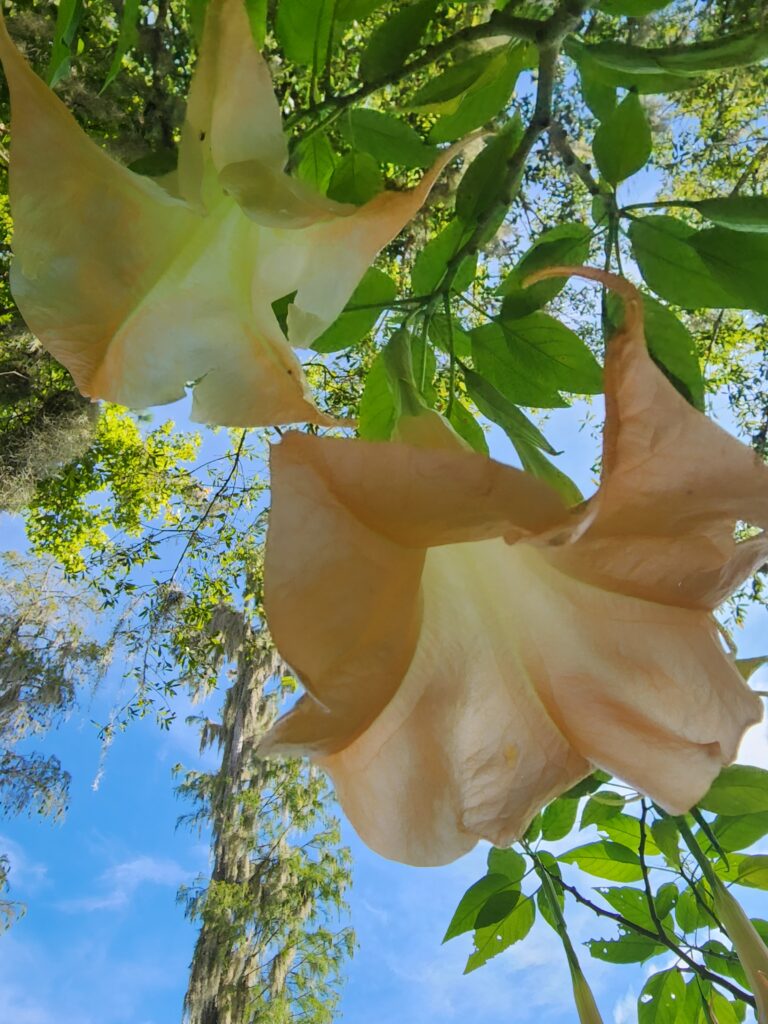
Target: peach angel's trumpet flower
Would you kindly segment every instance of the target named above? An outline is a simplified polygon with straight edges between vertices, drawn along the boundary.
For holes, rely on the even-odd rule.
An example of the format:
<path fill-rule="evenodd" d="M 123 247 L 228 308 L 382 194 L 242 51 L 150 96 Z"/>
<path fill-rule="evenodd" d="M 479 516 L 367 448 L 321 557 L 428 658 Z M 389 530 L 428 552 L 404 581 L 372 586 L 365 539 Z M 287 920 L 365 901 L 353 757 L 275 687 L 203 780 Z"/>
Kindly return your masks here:
<path fill-rule="evenodd" d="M 185 384 L 195 381 L 193 419 L 220 424 L 250 426 L 296 422 L 333 423 L 315 406 L 292 346 L 307 347 L 338 315 L 375 256 L 417 212 L 454 149 L 445 150 L 413 191 L 382 193 L 360 208 L 330 201 L 285 173 L 287 147 L 267 65 L 254 45 L 242 0 L 211 0 L 189 98 L 173 186 L 128 171 L 87 137 L 58 98 L 35 74 L 11 41 L 0 13 L 0 55 L 10 89 L 12 108 L 11 204 L 14 221 L 12 291 L 25 320 L 46 348 L 69 369 L 83 394 L 141 408 L 182 398 Z M 272 302 L 295 293 L 287 312 L 287 338 L 272 309 Z"/>
<path fill-rule="evenodd" d="M 761 700 L 749 690 L 721 642 L 712 610 L 768 557 L 765 534 L 736 544 L 732 533 L 737 519 L 765 528 L 768 523 L 768 470 L 750 450 L 685 402 L 651 361 L 643 338 L 641 297 L 629 284 L 608 273 L 567 270 L 595 278 L 626 296 L 626 324 L 609 343 L 605 371 L 607 405 L 601 486 L 591 501 L 570 510 L 551 487 L 527 473 L 464 450 L 288 434 L 272 451 L 272 508 L 266 552 L 266 611 L 275 644 L 309 691 L 266 735 L 261 754 L 308 755 L 332 775 L 344 811 L 364 841 L 384 856 L 420 866 L 450 862 L 483 838 L 504 847 L 520 836 L 538 809 L 597 767 L 616 774 L 676 815 L 686 811 L 704 794 L 722 766 L 733 759 L 745 729 L 762 717 Z"/>

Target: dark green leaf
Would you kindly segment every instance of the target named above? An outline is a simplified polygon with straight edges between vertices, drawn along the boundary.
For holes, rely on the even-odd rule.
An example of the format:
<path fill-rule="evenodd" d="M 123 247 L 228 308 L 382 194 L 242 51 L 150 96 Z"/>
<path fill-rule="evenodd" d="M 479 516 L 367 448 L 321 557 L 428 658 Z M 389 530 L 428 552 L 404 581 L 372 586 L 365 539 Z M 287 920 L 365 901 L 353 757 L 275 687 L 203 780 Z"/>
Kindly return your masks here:
<path fill-rule="evenodd" d="M 655 896 L 655 903 L 657 915 L 662 922 L 668 915 L 676 904 L 679 894 L 676 885 L 672 882 L 668 882 L 661 885 L 658 889 Z"/>
<path fill-rule="evenodd" d="M 138 40 L 138 29 L 137 25 L 139 14 L 139 0 L 125 0 L 120 20 L 120 24 L 116 50 L 105 81 L 101 91 L 103 92 L 119 74 L 123 59 L 126 55 L 136 44 Z"/>
<path fill-rule="evenodd" d="M 602 391 L 602 370 L 589 349 L 576 334 L 559 321 L 542 312 L 536 312 L 520 319 L 507 319 L 502 315 L 501 324 L 509 349 L 514 355 L 524 375 L 549 389 L 582 394 L 594 394 Z"/>
<path fill-rule="evenodd" d="M 593 772 L 562 794 L 565 799 L 577 799 L 595 792 L 602 785 L 603 779 L 600 773 Z"/>
<path fill-rule="evenodd" d="M 317 73 L 324 68 L 328 58 L 333 21 L 334 0 L 279 0 L 275 29 L 278 41 L 286 56 L 297 65 L 312 67 Z"/>
<path fill-rule="evenodd" d="M 323 132 L 315 132 L 305 139 L 300 141 L 296 149 L 296 176 L 314 187 L 322 194 L 326 194 L 335 169 L 341 158 L 334 151 L 327 135 Z"/>
<path fill-rule="evenodd" d="M 580 72 L 585 71 L 592 79 L 612 88 L 618 87 L 635 90 L 640 94 L 667 93 L 694 88 L 701 83 L 701 79 L 663 71 L 653 74 L 640 72 L 630 67 L 618 68 L 613 66 L 610 60 L 604 62 L 601 48 L 603 44 L 586 45 L 574 35 L 567 39 L 564 47 L 565 51 L 578 65 Z"/>
<path fill-rule="evenodd" d="M 462 368 L 468 393 L 482 414 L 502 428 L 514 444 L 522 440 L 527 444 L 553 454 L 557 454 L 544 436 L 525 414 L 499 392 L 481 376 L 468 368 Z"/>
<path fill-rule="evenodd" d="M 425 167 L 432 163 L 437 153 L 434 147 L 426 145 L 413 128 L 405 122 L 390 114 L 367 108 L 355 108 L 339 123 L 340 130 L 354 150 L 370 154 L 379 163 L 390 163 L 409 168 Z"/>
<path fill-rule="evenodd" d="M 293 292 L 287 294 L 272 302 L 272 310 L 284 334 L 288 335 L 288 327 L 287 322 L 288 312 L 288 308 L 293 302 L 298 291 L 294 290 Z"/>
<path fill-rule="evenodd" d="M 372 33 L 360 60 L 360 75 L 365 82 L 376 82 L 386 78 L 399 70 L 407 58 L 418 46 L 422 36 L 435 11 L 437 0 L 419 0 L 398 8 Z"/>
<path fill-rule="evenodd" d="M 675 1024 L 686 999 L 686 986 L 680 971 L 674 968 L 653 975 L 648 979 L 638 999 L 638 1024 Z"/>
<path fill-rule="evenodd" d="M 551 802 L 542 813 L 542 839 L 549 841 L 555 841 L 563 838 L 570 832 L 574 825 L 578 807 L 578 800 L 561 797 Z"/>
<path fill-rule="evenodd" d="M 448 420 L 459 435 L 464 440 L 476 451 L 489 456 L 488 446 L 483 429 L 472 414 L 458 399 L 454 399 L 448 415 Z"/>
<path fill-rule="evenodd" d="M 737 195 L 728 197 L 708 199 L 689 203 L 690 207 L 696 210 L 705 218 L 721 226 L 734 230 L 761 233 L 768 233 L 768 196 L 750 196 Z"/>
<path fill-rule="evenodd" d="M 537 310 L 557 295 L 567 284 L 567 278 L 554 278 L 539 282 L 527 288 L 523 288 L 523 281 L 535 271 L 557 265 L 580 265 L 587 261 L 590 247 L 591 231 L 588 226 L 580 223 L 567 223 L 545 231 L 537 239 L 507 276 L 499 289 L 500 293 L 506 296 L 503 309 L 505 317 L 522 317 Z"/>
<path fill-rule="evenodd" d="M 348 307 L 331 326 L 316 339 L 312 346 L 315 351 L 326 353 L 343 350 L 357 344 L 373 327 L 383 311 L 384 307 L 396 296 L 397 288 L 392 279 L 375 267 L 370 267 L 348 301 Z M 354 309 L 355 305 L 369 308 Z"/>
<path fill-rule="evenodd" d="M 428 112 L 440 112 L 448 101 L 456 100 L 487 72 L 488 67 L 493 65 L 499 53 L 506 50 L 506 45 L 477 54 L 462 62 L 450 65 L 448 69 L 421 87 L 410 101 L 409 106 L 413 109 L 423 109 Z"/>
<path fill-rule="evenodd" d="M 605 840 L 587 844 L 560 855 L 558 859 L 563 862 L 575 864 L 584 871 L 598 877 L 621 882 L 641 880 L 642 874 L 639 859 L 633 852 L 623 845 Z"/>
<path fill-rule="evenodd" d="M 522 879 L 525 873 L 526 863 L 525 858 L 518 852 L 511 848 L 502 848 L 492 847 L 489 851 L 487 857 L 488 873 L 504 875 L 510 883 L 517 883 Z"/>
<path fill-rule="evenodd" d="M 579 67 L 582 96 L 588 108 L 599 120 L 603 120 L 611 114 L 616 108 L 616 87 L 605 83 L 594 71 L 592 63 L 584 60 Z"/>
<path fill-rule="evenodd" d="M 667 308 L 648 296 L 643 296 L 645 331 L 648 348 L 654 360 L 673 384 L 690 403 L 700 410 L 704 411 L 704 383 L 694 341 L 685 325 Z M 612 322 L 618 326 L 623 319 L 622 304 L 618 297 L 612 294 L 607 297 L 609 315 Z"/>
<path fill-rule="evenodd" d="M 438 234 L 428 242 L 416 257 L 412 271 L 412 285 L 414 293 L 418 295 L 431 294 L 443 281 L 448 265 L 472 235 L 472 229 L 463 224 L 460 220 L 454 219 Z M 476 256 L 467 256 L 462 262 L 453 279 L 452 288 L 456 291 L 464 291 L 474 279 Z"/>
<path fill-rule="evenodd" d="M 633 220 L 628 231 L 634 257 L 646 282 L 653 291 L 668 301 L 689 309 L 712 307 L 717 308 L 741 307 L 740 298 L 724 287 L 692 244 L 697 232 L 683 222 L 669 216 L 651 216 Z"/>
<path fill-rule="evenodd" d="M 679 831 L 673 819 L 668 817 L 654 821 L 651 825 L 651 833 L 657 846 L 670 866 L 676 867 L 680 866 Z"/>
<path fill-rule="evenodd" d="M 389 382 L 389 378 L 383 357 L 380 352 L 370 365 L 360 402 L 358 432 L 361 438 L 367 440 L 389 440 L 395 423 L 396 413 L 395 397 Z"/>
<path fill-rule="evenodd" d="M 77 34 L 78 29 L 84 13 L 84 7 L 83 0 L 60 0 L 58 7 L 51 54 L 45 77 L 49 85 L 53 88 L 69 73 L 71 57 Z"/>
<path fill-rule="evenodd" d="M 383 190 L 384 184 L 383 176 L 376 161 L 369 154 L 353 152 L 344 156 L 333 171 L 327 193 L 329 197 L 340 202 L 351 203 L 361 205 L 369 201 L 375 195 Z"/>
<path fill-rule="evenodd" d="M 768 314 L 768 290 L 766 286 L 766 272 L 768 268 L 768 234 L 736 231 L 721 227 L 717 227 L 696 233 L 691 239 L 690 243 L 715 279 L 734 299 L 731 305 Z"/>
<path fill-rule="evenodd" d="M 155 177 L 160 177 L 176 170 L 178 159 L 178 151 L 174 149 L 165 149 L 140 157 L 129 164 L 129 169 L 135 173 Z"/>
<path fill-rule="evenodd" d="M 599 9 L 613 16 L 619 17 L 623 16 L 639 18 L 670 5 L 674 0 L 600 0 Z"/>
<path fill-rule="evenodd" d="M 593 142 L 593 152 L 600 172 L 607 181 L 615 186 L 642 168 L 651 156 L 653 145 L 650 127 L 645 111 L 636 93 L 631 91 L 623 100 L 605 119 L 596 131 Z"/>
<path fill-rule="evenodd" d="M 527 48 L 518 42 L 493 50 L 493 57 L 485 67 L 481 75 L 461 94 L 442 108 L 442 115 L 432 129 L 429 138 L 432 143 L 445 142 L 460 138 L 472 131 L 485 125 L 507 107 L 516 82 L 528 58 Z"/>
<path fill-rule="evenodd" d="M 716 926 L 712 916 L 707 913 L 697 900 L 692 890 L 688 888 L 683 890 L 678 897 L 675 910 L 675 916 L 680 929 L 686 933 L 693 933 L 699 928 Z"/>
<path fill-rule="evenodd" d="M 503 951 L 513 944 L 524 939 L 533 925 L 535 918 L 535 905 L 531 899 L 526 898 L 519 901 L 514 909 L 501 923 L 490 925 L 475 932 L 475 950 L 469 958 L 464 973 L 468 973 L 482 966 L 490 959 Z"/>
<path fill-rule="evenodd" d="M 734 816 L 717 817 L 712 824 L 712 831 L 722 849 L 728 852 L 744 850 L 768 833 L 768 811 Z"/>
<path fill-rule="evenodd" d="M 768 811 L 768 771 L 756 767 L 744 765 L 732 765 L 723 769 L 705 796 L 699 803 L 699 807 L 720 815 L 731 816 L 749 814 Z"/>
<path fill-rule="evenodd" d="M 478 915 L 489 899 L 495 894 L 510 888 L 510 880 L 503 874 L 489 874 L 480 879 L 469 888 L 462 897 L 449 925 L 442 941 L 445 942 L 474 928 Z"/>
<path fill-rule="evenodd" d="M 383 4 L 384 0 L 337 0 L 336 4 L 335 15 L 336 20 L 343 22 L 355 20 L 362 20 L 367 17 Z"/>
<path fill-rule="evenodd" d="M 452 318 L 450 324 L 450 332 L 448 320 L 443 312 L 437 312 L 432 315 L 429 324 L 429 338 L 436 347 L 446 354 L 450 355 L 452 341 L 453 352 L 456 357 L 463 359 L 471 356 L 471 337 L 461 326 L 457 320 Z"/>
<path fill-rule="evenodd" d="M 474 362 L 481 374 L 506 398 L 514 404 L 542 408 L 562 407 L 567 404 L 560 395 L 555 385 L 548 379 L 541 380 L 536 373 L 538 367 L 528 365 L 529 345 L 519 344 L 514 334 L 510 337 L 500 322 L 495 321 L 471 330 Z"/>
<path fill-rule="evenodd" d="M 505 889 L 491 896 L 480 909 L 475 921 L 475 928 L 480 929 L 497 923 L 503 920 L 510 914 L 521 897 L 520 889 Z"/>
<path fill-rule="evenodd" d="M 468 225 L 473 225 L 486 213 L 500 202 L 506 203 L 511 199 L 505 177 L 508 160 L 517 147 L 522 137 L 522 123 L 516 116 L 505 130 L 496 134 L 472 162 L 462 177 L 456 193 L 455 206 L 456 215 Z"/>
<path fill-rule="evenodd" d="M 618 939 L 600 940 L 591 940 L 586 943 L 593 958 L 613 963 L 640 963 L 667 950 L 667 947 L 635 933 L 627 933 L 622 935 Z"/>

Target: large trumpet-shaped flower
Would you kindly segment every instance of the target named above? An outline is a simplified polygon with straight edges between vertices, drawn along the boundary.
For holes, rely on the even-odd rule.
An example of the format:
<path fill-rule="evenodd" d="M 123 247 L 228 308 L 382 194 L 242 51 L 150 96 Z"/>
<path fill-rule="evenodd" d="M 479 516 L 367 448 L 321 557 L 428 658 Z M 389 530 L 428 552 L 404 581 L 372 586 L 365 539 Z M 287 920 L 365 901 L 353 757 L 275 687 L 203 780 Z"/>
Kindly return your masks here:
<path fill-rule="evenodd" d="M 188 103 L 174 192 L 118 164 L 85 135 L 60 100 L 33 72 L 10 39 L 0 14 L 0 54 L 12 96 L 11 206 L 14 222 L 12 290 L 24 318 L 48 350 L 69 369 L 82 393 L 137 408 L 166 403 L 183 396 L 185 383 L 195 382 L 193 418 L 232 426 L 329 420 L 314 405 L 292 346 L 306 347 L 338 316 L 372 259 L 418 211 L 451 151 L 444 153 L 413 191 L 382 193 L 362 207 L 332 202 L 285 174 L 287 148 L 267 66 L 254 45 L 242 0 L 212 0 Z M 296 292 L 287 315 L 287 339 L 272 309 L 272 302 Z"/>
<path fill-rule="evenodd" d="M 342 806 L 364 841 L 385 856 L 415 864 L 442 864 L 470 849 L 481 836 L 503 846 L 520 836 L 536 811 L 597 766 L 619 776 L 675 814 L 684 812 L 703 795 L 723 764 L 734 759 L 744 729 L 761 718 L 761 701 L 747 687 L 723 645 L 711 611 L 768 557 L 764 535 L 736 544 L 736 521 L 768 526 L 768 470 L 751 451 L 686 403 L 651 361 L 644 342 L 640 296 L 626 281 L 591 272 L 625 293 L 626 324 L 608 345 L 602 481 L 595 497 L 570 511 L 548 484 L 472 452 L 290 434 L 272 451 L 272 510 L 266 554 L 266 606 L 270 628 L 280 651 L 309 691 L 273 728 L 262 746 L 263 753 L 309 754 L 333 776 Z"/>

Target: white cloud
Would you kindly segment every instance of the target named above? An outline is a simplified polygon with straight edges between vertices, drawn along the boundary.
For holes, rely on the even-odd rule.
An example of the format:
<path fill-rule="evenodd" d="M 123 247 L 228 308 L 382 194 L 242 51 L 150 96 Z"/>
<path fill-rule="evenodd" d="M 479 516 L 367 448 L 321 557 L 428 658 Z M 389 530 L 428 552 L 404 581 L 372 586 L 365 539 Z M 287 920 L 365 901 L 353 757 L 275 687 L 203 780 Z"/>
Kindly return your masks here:
<path fill-rule="evenodd" d="M 47 872 L 47 866 L 41 862 L 37 862 L 31 859 L 19 843 L 4 835 L 0 835 L 0 854 L 7 855 L 10 866 L 9 882 L 12 889 L 11 896 L 27 896 L 38 891 L 48 883 Z"/>
<path fill-rule="evenodd" d="M 637 1018 L 637 998 L 633 989 L 630 987 L 624 995 L 614 1004 L 613 1015 L 614 1024 L 636 1024 Z"/>
<path fill-rule="evenodd" d="M 70 912 L 92 911 L 123 908 L 129 905 L 134 894 L 139 887 L 147 883 L 176 888 L 183 882 L 189 880 L 194 874 L 171 859 L 142 856 L 114 865 L 103 872 L 98 881 L 101 892 L 91 896 L 63 901 L 57 904 L 58 909 Z"/>

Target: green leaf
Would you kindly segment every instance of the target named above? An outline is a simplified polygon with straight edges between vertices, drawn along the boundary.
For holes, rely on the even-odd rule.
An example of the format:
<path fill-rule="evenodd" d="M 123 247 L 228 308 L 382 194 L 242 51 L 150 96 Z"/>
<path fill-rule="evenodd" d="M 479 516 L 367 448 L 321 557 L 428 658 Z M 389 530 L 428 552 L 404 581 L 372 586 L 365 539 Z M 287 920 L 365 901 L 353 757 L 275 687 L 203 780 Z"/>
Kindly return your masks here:
<path fill-rule="evenodd" d="M 582 870 L 597 877 L 623 882 L 641 880 L 642 874 L 639 859 L 636 854 L 623 845 L 605 840 L 587 844 L 560 855 L 558 859 L 563 862 L 575 864 Z"/>
<path fill-rule="evenodd" d="M 377 163 L 370 154 L 353 152 L 343 157 L 334 170 L 330 180 L 327 195 L 336 201 L 363 205 L 384 189 L 384 179 Z"/>
<path fill-rule="evenodd" d="M 383 308 L 394 299 L 397 293 L 397 287 L 390 277 L 375 267 L 370 267 L 349 299 L 348 307 L 329 328 L 314 341 L 312 348 L 318 352 L 327 353 L 339 351 L 352 347 L 367 335 L 383 312 Z M 372 308 L 354 309 L 355 306 L 367 306 Z"/>
<path fill-rule="evenodd" d="M 668 882 L 661 885 L 656 892 L 654 899 L 658 917 L 662 922 L 670 913 L 676 904 L 679 894 L 676 885 L 672 882 Z"/>
<path fill-rule="evenodd" d="M 453 346 L 453 352 L 456 357 L 463 359 L 471 356 L 471 337 L 461 326 L 457 320 L 452 318 L 450 322 L 450 332 L 448 320 L 443 312 L 434 313 L 430 319 L 428 331 L 430 340 L 436 347 L 449 356 L 451 352 L 451 339 Z"/>
<path fill-rule="evenodd" d="M 69 73 L 72 50 L 76 39 L 77 31 L 84 13 L 84 5 L 83 0 L 59 0 L 52 50 L 45 76 L 48 85 L 52 88 Z"/>
<path fill-rule="evenodd" d="M 249 22 L 252 36 L 256 44 L 259 49 L 263 48 L 266 39 L 267 23 L 267 12 L 268 0 L 245 0 L 245 7 Z"/>
<path fill-rule="evenodd" d="M 633 220 L 629 228 L 633 254 L 645 281 L 652 290 L 668 301 L 688 309 L 741 307 L 739 298 L 724 287 L 692 244 L 696 231 L 675 218 L 666 216 L 650 216 Z"/>
<path fill-rule="evenodd" d="M 685 325 L 667 308 L 645 294 L 643 298 L 645 333 L 648 348 L 654 360 L 677 389 L 695 407 L 704 412 L 704 383 L 694 340 Z M 623 304 L 616 295 L 610 294 L 607 298 L 609 317 L 617 327 L 623 319 Z"/>
<path fill-rule="evenodd" d="M 645 892 L 640 889 L 631 887 L 598 887 L 597 892 L 610 906 L 628 920 L 647 929 L 655 930 L 655 925 L 651 916 Z"/>
<path fill-rule="evenodd" d="M 488 874 L 480 879 L 469 888 L 462 897 L 449 925 L 442 941 L 445 942 L 474 928 L 478 915 L 487 902 L 493 895 L 510 888 L 510 880 L 503 874 Z M 516 896 L 519 890 L 514 890 Z"/>
<path fill-rule="evenodd" d="M 768 771 L 756 767 L 744 765 L 732 765 L 723 769 L 699 805 L 702 809 L 714 812 L 719 815 L 732 816 L 768 811 Z"/>
<path fill-rule="evenodd" d="M 638 999 L 638 1024 L 675 1024 L 686 1001 L 686 986 L 680 971 L 674 968 L 651 975 L 644 986 Z"/>
<path fill-rule="evenodd" d="M 444 106 L 442 115 L 432 129 L 429 136 L 430 142 L 437 143 L 453 141 L 484 125 L 506 109 L 518 78 L 528 58 L 528 49 L 518 42 L 496 49 L 478 77 L 458 96 L 446 102 L 450 104 L 447 110 Z"/>
<path fill-rule="evenodd" d="M 315 132 L 299 142 L 296 148 L 296 176 L 303 181 L 313 186 L 322 194 L 326 194 L 335 169 L 340 159 L 334 150 L 326 133 L 322 132 Z"/>
<path fill-rule="evenodd" d="M 482 414 L 502 428 L 514 444 L 521 441 L 552 454 L 558 454 L 541 432 L 521 410 L 507 399 L 480 375 L 465 366 L 462 370 L 468 393 Z"/>
<path fill-rule="evenodd" d="M 414 262 L 411 277 L 413 292 L 418 295 L 429 295 L 442 283 L 448 265 L 472 235 L 472 229 L 463 224 L 460 220 L 454 219 L 422 248 Z M 469 286 L 474 278 L 476 255 L 469 255 L 462 261 L 453 279 L 452 286 L 453 291 L 463 291 Z"/>
<path fill-rule="evenodd" d="M 138 34 L 139 0 L 125 0 L 121 16 L 118 38 L 115 52 L 107 76 L 100 92 L 104 91 L 118 75 L 122 66 L 123 59 L 126 55 L 136 44 L 138 40 Z"/>
<path fill-rule="evenodd" d="M 592 63 L 588 61 L 582 61 L 579 67 L 582 97 L 587 106 L 594 116 L 602 121 L 615 110 L 617 101 L 615 86 L 607 84 L 596 74 Z"/>
<path fill-rule="evenodd" d="M 607 819 L 597 827 L 604 832 L 614 841 L 622 844 L 634 852 L 639 852 L 641 831 L 639 819 L 626 814 L 622 813 Z M 656 855 L 660 852 L 649 828 L 646 828 L 645 837 L 645 850 L 646 856 Z"/>
<path fill-rule="evenodd" d="M 514 354 L 525 376 L 550 389 L 582 394 L 594 394 L 602 391 L 602 370 L 589 349 L 576 334 L 559 321 L 540 311 L 519 319 L 507 319 L 502 315 L 501 326 L 509 348 Z"/>
<path fill-rule="evenodd" d="M 653 76 L 661 73 L 684 77 L 698 76 L 702 73 L 749 65 L 763 60 L 768 54 L 768 27 L 760 29 L 754 29 L 688 45 L 669 46 L 660 48 L 649 48 L 609 41 L 598 43 L 587 47 L 590 58 L 604 67 L 621 72 L 628 72 L 643 76 Z"/>
<path fill-rule="evenodd" d="M 271 305 L 273 313 L 278 321 L 281 330 L 287 335 L 288 331 L 287 319 L 288 315 L 288 308 L 293 302 L 297 294 L 297 290 L 295 290 L 273 301 Z"/>
<path fill-rule="evenodd" d="M 555 841 L 563 838 L 570 832 L 574 825 L 578 808 L 578 799 L 568 799 L 561 797 L 551 802 L 542 813 L 542 839 L 549 841 Z"/>
<path fill-rule="evenodd" d="M 657 846 L 668 863 L 674 867 L 679 867 L 680 863 L 679 838 L 679 832 L 674 820 L 670 816 L 653 822 L 650 827 L 651 833 Z"/>
<path fill-rule="evenodd" d="M 519 144 L 523 133 L 522 123 L 517 115 L 504 130 L 495 135 L 469 166 L 463 176 L 456 191 L 455 206 L 456 215 L 468 225 L 474 225 L 486 213 L 500 202 L 507 203 L 512 197 L 504 191 L 508 188 L 505 178 L 505 174 L 508 160 Z"/>
<path fill-rule="evenodd" d="M 701 79 L 663 71 L 653 74 L 639 72 L 631 67 L 615 68 L 610 60 L 604 61 L 602 55 L 601 44 L 587 45 L 574 35 L 565 40 L 564 50 L 578 65 L 580 73 L 586 72 L 592 79 L 614 89 L 618 87 L 635 90 L 640 94 L 666 93 L 695 88 L 700 84 Z"/>
<path fill-rule="evenodd" d="M 368 372 L 360 402 L 359 412 L 358 435 L 365 440 L 389 440 L 395 423 L 396 413 L 395 397 L 389 382 L 389 377 L 382 353 L 379 353 L 373 361 Z"/>
<path fill-rule="evenodd" d="M 583 496 L 573 481 L 547 458 L 540 450 L 521 439 L 512 440 L 523 467 L 526 471 L 550 484 L 561 496 L 568 505 L 577 505 L 583 500 Z"/>
<path fill-rule="evenodd" d="M 753 888 L 768 889 L 768 855 L 744 855 L 739 858 L 736 876 L 734 880 L 737 884 Z"/>
<path fill-rule="evenodd" d="M 447 103 L 451 113 L 455 110 L 460 97 L 481 77 L 497 58 L 499 53 L 508 49 L 506 45 L 482 52 L 462 62 L 450 65 L 448 69 L 422 86 L 407 105 L 412 109 L 422 109 L 426 112 L 445 112 Z"/>
<path fill-rule="evenodd" d="M 550 380 L 541 378 L 536 374 L 537 367 L 528 365 L 529 345 L 519 344 L 515 335 L 509 336 L 500 322 L 494 321 L 469 331 L 472 337 L 473 359 L 478 370 L 504 397 L 514 404 L 542 408 L 564 407 L 566 403 Z"/>
<path fill-rule="evenodd" d="M 480 929 L 501 922 L 511 913 L 521 896 L 520 889 L 503 889 L 491 896 L 481 908 L 475 921 L 475 928 Z"/>
<path fill-rule="evenodd" d="M 748 681 L 755 672 L 762 667 L 768 664 L 768 655 L 764 655 L 753 658 L 736 659 L 735 663 L 738 670 L 744 679 Z"/>
<path fill-rule="evenodd" d="M 510 883 L 516 883 L 522 880 L 525 873 L 526 865 L 525 858 L 518 852 L 511 848 L 504 848 L 492 847 L 489 851 L 487 857 L 487 865 L 489 873 L 504 875 Z"/>
<path fill-rule="evenodd" d="M 334 7 L 334 0 L 279 0 L 275 29 L 278 41 L 288 59 L 300 66 L 312 67 L 316 73 L 321 71 L 327 62 L 331 39 Z"/>
<path fill-rule="evenodd" d="M 593 824 L 599 826 L 604 822 L 621 813 L 623 805 L 623 798 L 620 803 L 608 802 L 600 797 L 609 795 L 613 797 L 617 794 L 597 794 L 586 802 L 580 820 L 580 828 L 583 829 Z"/>
<path fill-rule="evenodd" d="M 639 18 L 670 5 L 674 0 L 599 0 L 599 9 L 610 15 L 618 17 L 622 16 Z"/>
<path fill-rule="evenodd" d="M 685 889 L 678 895 L 675 911 L 675 915 L 678 925 L 684 933 L 692 933 L 701 928 L 715 926 L 714 918 L 702 908 L 692 890 Z"/>
<path fill-rule="evenodd" d="M 500 293 L 506 296 L 502 312 L 505 317 L 522 317 L 537 310 L 557 295 L 567 284 L 568 278 L 554 278 L 539 282 L 527 288 L 523 288 L 523 281 L 535 271 L 557 265 L 580 265 L 588 260 L 592 232 L 588 226 L 580 223 L 566 223 L 546 231 L 537 238 L 518 263 L 509 273 L 499 288 Z"/>
<path fill-rule="evenodd" d="M 447 418 L 460 437 L 468 443 L 473 450 L 485 455 L 489 455 L 489 450 L 483 429 L 472 414 L 458 399 L 454 398 Z"/>
<path fill-rule="evenodd" d="M 354 108 L 339 124 L 341 133 L 356 151 L 368 153 L 379 163 L 390 163 L 409 168 L 429 167 L 436 155 L 436 149 L 425 144 L 416 131 L 409 125 L 391 114 L 367 108 Z"/>
<path fill-rule="evenodd" d="M 129 169 L 135 173 L 155 177 L 160 177 L 176 170 L 178 161 L 178 149 L 162 149 L 138 158 L 128 165 Z"/>
<path fill-rule="evenodd" d="M 488 960 L 497 955 L 513 944 L 524 939 L 533 925 L 535 918 L 535 906 L 531 898 L 523 898 L 502 922 L 476 930 L 474 938 L 475 950 L 467 961 L 464 973 L 469 973 L 484 965 Z"/>
<path fill-rule="evenodd" d="M 337 0 L 336 4 L 335 15 L 336 20 L 343 22 L 355 20 L 359 21 L 369 16 L 383 4 L 384 0 Z"/>
<path fill-rule="evenodd" d="M 596 131 L 593 142 L 593 151 L 598 168 L 605 179 L 614 186 L 638 171 L 646 164 L 652 153 L 653 145 L 650 126 L 642 104 L 636 92 L 630 92 L 616 108 L 609 114 Z"/>
<path fill-rule="evenodd" d="M 372 33 L 360 61 L 360 73 L 363 80 L 369 83 L 378 82 L 397 72 L 403 65 L 408 56 L 418 47 L 422 36 L 434 13 L 438 0 L 419 0 L 398 8 Z"/>
<path fill-rule="evenodd" d="M 667 950 L 667 946 L 659 944 L 648 938 L 634 933 L 624 933 L 618 939 L 600 940 L 589 940 L 586 944 L 593 958 L 617 964 L 640 963 Z"/>
<path fill-rule="evenodd" d="M 567 799 L 577 799 L 591 794 L 598 790 L 607 777 L 603 772 L 595 771 L 578 782 L 564 793 L 563 797 Z"/>
<path fill-rule="evenodd" d="M 717 816 L 712 824 L 712 831 L 720 846 L 727 852 L 738 851 L 746 849 L 768 833 L 768 811 L 734 816 Z"/>
<path fill-rule="evenodd" d="M 686 205 L 696 210 L 704 217 L 718 225 L 734 230 L 758 233 L 768 233 L 768 196 L 751 196 L 735 195 L 692 202 Z"/>
<path fill-rule="evenodd" d="M 690 240 L 691 245 L 701 258 L 714 278 L 735 300 L 736 307 L 768 314 L 768 290 L 766 286 L 766 268 L 768 264 L 768 234 L 734 231 L 720 226 L 696 233 Z"/>

